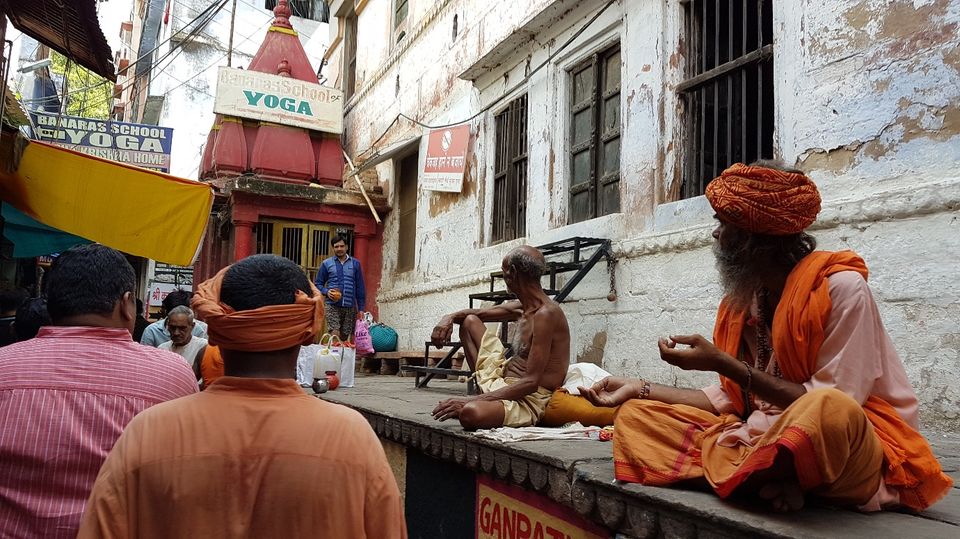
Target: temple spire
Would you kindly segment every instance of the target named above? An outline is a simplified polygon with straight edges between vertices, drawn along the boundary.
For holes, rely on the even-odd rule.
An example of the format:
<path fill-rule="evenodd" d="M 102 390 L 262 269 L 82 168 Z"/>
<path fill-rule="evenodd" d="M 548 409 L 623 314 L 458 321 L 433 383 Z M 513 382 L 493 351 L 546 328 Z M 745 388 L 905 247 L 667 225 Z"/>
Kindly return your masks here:
<path fill-rule="evenodd" d="M 292 14 L 288 4 L 287 0 L 278 0 L 277 4 L 273 10 L 275 18 L 271 25 L 286 28 L 292 28 L 289 18 Z"/>

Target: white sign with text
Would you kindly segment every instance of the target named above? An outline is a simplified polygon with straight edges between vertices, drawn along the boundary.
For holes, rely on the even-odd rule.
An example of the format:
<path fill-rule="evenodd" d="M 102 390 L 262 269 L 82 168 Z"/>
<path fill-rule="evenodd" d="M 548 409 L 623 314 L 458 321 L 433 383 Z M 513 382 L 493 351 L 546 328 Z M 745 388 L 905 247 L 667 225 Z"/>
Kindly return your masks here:
<path fill-rule="evenodd" d="M 214 113 L 231 116 L 254 119 L 330 133 L 341 134 L 343 129 L 343 93 L 339 90 L 291 78 L 259 72 L 226 67 L 219 67 Z"/>

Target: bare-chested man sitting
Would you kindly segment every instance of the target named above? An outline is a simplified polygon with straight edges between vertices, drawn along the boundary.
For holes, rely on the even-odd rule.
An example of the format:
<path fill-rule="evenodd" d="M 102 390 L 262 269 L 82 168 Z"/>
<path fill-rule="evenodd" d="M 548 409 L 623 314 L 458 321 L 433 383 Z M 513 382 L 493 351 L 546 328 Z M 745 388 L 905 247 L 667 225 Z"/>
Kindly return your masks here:
<path fill-rule="evenodd" d="M 432 343 L 438 346 L 449 342 L 455 324 L 460 324 L 460 338 L 466 359 L 475 375 L 483 394 L 441 401 L 431 414 L 438 420 L 457 419 L 466 430 L 505 426 L 517 427 L 535 425 L 541 417 L 554 390 L 563 384 L 568 369 L 570 336 L 566 317 L 558 305 L 543 292 L 540 279 L 546 268 L 544 256 L 532 246 L 520 246 L 507 254 L 502 262 L 503 278 L 508 288 L 519 300 L 486 309 L 467 309 L 444 316 L 432 332 Z M 518 321 L 512 356 L 507 358 L 502 344 L 494 332 L 487 331 L 484 322 Z"/>

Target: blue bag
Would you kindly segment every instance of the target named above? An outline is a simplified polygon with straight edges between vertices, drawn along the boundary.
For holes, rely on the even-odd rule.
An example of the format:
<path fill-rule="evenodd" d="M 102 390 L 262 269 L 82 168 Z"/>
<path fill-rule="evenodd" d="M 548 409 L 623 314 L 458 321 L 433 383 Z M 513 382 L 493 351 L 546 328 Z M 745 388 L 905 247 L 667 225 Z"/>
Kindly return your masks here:
<path fill-rule="evenodd" d="M 397 332 L 392 328 L 382 323 L 377 323 L 369 326 L 369 333 L 372 341 L 373 347 L 376 352 L 390 352 L 397 350 L 398 338 Z"/>

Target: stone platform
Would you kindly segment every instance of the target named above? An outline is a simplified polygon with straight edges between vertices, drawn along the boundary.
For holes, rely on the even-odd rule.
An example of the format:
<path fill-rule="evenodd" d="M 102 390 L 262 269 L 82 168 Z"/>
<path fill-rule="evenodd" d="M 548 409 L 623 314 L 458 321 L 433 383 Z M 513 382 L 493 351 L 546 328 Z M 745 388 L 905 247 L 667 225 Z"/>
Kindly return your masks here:
<path fill-rule="evenodd" d="M 865 514 L 813 504 L 796 514 L 784 515 L 771 514 L 740 504 L 723 501 L 708 492 L 625 484 L 614 482 L 611 441 L 529 441 L 504 444 L 479 438 L 452 422 L 437 423 L 429 413 L 442 398 L 465 395 L 465 384 L 452 380 L 433 380 L 427 389 L 415 390 L 411 379 L 393 376 L 358 376 L 356 387 L 327 392 L 319 397 L 351 407 L 365 415 L 379 437 L 467 469 L 538 492 L 618 534 L 629 537 L 802 537 L 937 538 L 960 537 L 960 489 L 955 488 L 945 499 L 921 515 L 890 512 Z M 960 436 L 926 433 L 945 469 L 960 485 Z"/>

